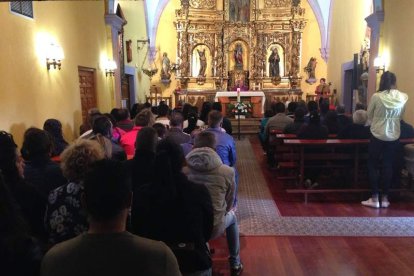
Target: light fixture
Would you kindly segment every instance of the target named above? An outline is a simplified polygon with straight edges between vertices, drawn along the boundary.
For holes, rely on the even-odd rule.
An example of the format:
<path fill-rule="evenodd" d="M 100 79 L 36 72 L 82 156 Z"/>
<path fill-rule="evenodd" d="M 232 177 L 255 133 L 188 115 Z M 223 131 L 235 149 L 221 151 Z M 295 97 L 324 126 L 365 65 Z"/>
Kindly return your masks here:
<path fill-rule="evenodd" d="M 53 43 L 50 43 L 47 47 L 46 56 L 46 60 L 47 70 L 51 70 L 50 69 L 52 65 L 55 70 L 56 68 L 57 67 L 60 71 L 61 67 L 61 61 L 64 59 L 64 55 L 63 50 L 61 46 Z"/>
<path fill-rule="evenodd" d="M 377 73 L 384 72 L 385 72 L 385 61 L 382 56 L 379 56 L 374 59 L 374 68 L 375 68 Z"/>
<path fill-rule="evenodd" d="M 137 40 L 137 50 L 140 50 L 144 48 L 144 45 L 148 43 L 149 45 L 150 43 L 150 39 L 148 38 L 149 39 Z M 141 42 L 141 47 L 140 45 Z"/>
<path fill-rule="evenodd" d="M 111 75 L 109 76 L 114 76 L 115 72 L 116 68 L 117 70 L 117 65 L 115 61 L 113 60 L 109 60 L 108 58 L 108 61 L 106 63 L 104 67 L 105 69 L 105 74 L 106 76 Z"/>

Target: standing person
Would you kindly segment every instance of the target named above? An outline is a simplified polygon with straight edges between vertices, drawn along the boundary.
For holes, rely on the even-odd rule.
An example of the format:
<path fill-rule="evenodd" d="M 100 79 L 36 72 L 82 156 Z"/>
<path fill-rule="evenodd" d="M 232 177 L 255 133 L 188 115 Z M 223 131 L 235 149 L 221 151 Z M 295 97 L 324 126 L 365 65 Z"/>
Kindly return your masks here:
<path fill-rule="evenodd" d="M 146 275 L 150 276 L 161 275 L 176 276 L 180 275 L 177 262 L 170 249 L 164 243 L 136 236 L 126 231 L 126 223 L 132 199 L 132 191 L 126 167 L 119 162 L 111 160 L 100 160 L 95 163 L 85 177 L 83 202 L 89 215 L 89 228 L 88 232 L 72 239 L 56 245 L 50 249 L 42 261 L 41 276 L 98 275 L 102 276 L 111 275 Z"/>
<path fill-rule="evenodd" d="M 388 192 L 392 176 L 392 172 L 394 156 L 399 144 L 400 130 L 400 121 L 404 112 L 405 106 L 408 99 L 408 95 L 397 90 L 396 87 L 396 77 L 394 73 L 387 71 L 381 76 L 379 92 L 372 95 L 370 103 L 367 112 L 371 125 L 370 129 L 372 136 L 369 146 L 369 151 L 368 168 L 369 178 L 372 188 L 372 197 L 365 201 L 360 202 L 365 206 L 376 208 L 382 207 L 385 208 L 389 207 Z M 381 203 L 379 201 L 379 187 L 380 175 L 377 167 L 382 159 L 382 172 L 381 177 L 383 184 Z"/>
<path fill-rule="evenodd" d="M 325 78 L 321 78 L 320 81 L 320 83 L 316 88 L 315 92 L 317 96 L 317 99 L 320 106 L 324 98 L 328 98 L 328 97 L 330 93 L 330 89 L 328 84 L 326 84 L 326 80 Z"/>

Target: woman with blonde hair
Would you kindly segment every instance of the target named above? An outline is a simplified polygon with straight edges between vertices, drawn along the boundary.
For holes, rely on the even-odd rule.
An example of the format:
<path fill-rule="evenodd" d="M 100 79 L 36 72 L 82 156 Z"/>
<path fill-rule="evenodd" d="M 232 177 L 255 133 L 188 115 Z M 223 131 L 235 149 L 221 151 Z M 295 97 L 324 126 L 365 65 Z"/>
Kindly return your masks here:
<path fill-rule="evenodd" d="M 64 175 L 67 179 L 68 183 L 55 189 L 49 194 L 48 203 L 45 219 L 45 225 L 49 235 L 49 243 L 52 245 L 72 238 L 88 230 L 87 216 L 81 205 L 81 196 L 83 192 L 83 180 L 86 174 L 90 169 L 92 164 L 97 161 L 105 158 L 105 155 L 100 145 L 95 141 L 84 139 L 80 139 L 65 149 L 61 156 L 61 167 Z"/>

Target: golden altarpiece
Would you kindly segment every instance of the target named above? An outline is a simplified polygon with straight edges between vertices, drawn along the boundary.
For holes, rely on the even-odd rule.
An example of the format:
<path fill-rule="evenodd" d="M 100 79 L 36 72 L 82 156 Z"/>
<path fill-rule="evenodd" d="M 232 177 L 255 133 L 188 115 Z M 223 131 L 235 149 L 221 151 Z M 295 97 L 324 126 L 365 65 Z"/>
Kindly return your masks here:
<path fill-rule="evenodd" d="M 213 100 L 216 91 L 235 91 L 237 87 L 244 91 L 260 90 L 266 94 L 266 102 L 291 100 L 301 98 L 301 78 L 300 74 L 301 62 L 302 33 L 306 25 L 304 17 L 305 10 L 300 6 L 300 0 L 181 0 L 181 8 L 176 11 L 176 18 L 175 25 L 178 39 L 177 50 L 177 59 L 179 66 L 177 76 L 180 86 L 175 100 L 184 100 L 196 105 L 205 100 Z"/>

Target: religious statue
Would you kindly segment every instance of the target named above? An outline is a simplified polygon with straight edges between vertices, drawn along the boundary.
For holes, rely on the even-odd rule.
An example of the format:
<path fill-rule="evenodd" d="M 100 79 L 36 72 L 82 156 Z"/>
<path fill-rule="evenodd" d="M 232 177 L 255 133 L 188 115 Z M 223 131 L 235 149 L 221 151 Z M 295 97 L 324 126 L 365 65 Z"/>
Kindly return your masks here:
<path fill-rule="evenodd" d="M 361 58 L 362 72 L 368 72 L 369 66 L 369 50 L 365 49 L 364 49 L 361 54 Z"/>
<path fill-rule="evenodd" d="M 204 49 L 201 51 L 197 49 L 197 51 L 199 55 L 200 67 L 198 77 L 205 77 L 205 73 L 207 68 L 207 59 L 205 53 L 205 49 Z"/>
<path fill-rule="evenodd" d="M 170 60 L 168 57 L 167 53 L 164 52 L 163 55 L 162 62 L 161 79 L 164 82 L 170 82 L 171 75 L 170 70 Z"/>
<path fill-rule="evenodd" d="M 231 22 L 240 22 L 245 23 L 249 21 L 250 15 L 250 0 L 230 0 L 230 3 L 229 18 Z"/>
<path fill-rule="evenodd" d="M 315 70 L 316 72 L 317 59 L 313 57 L 311 57 L 307 65 L 304 69 L 304 70 L 308 75 L 308 79 L 305 80 L 307 83 L 312 84 L 316 82 L 317 81 L 316 79 Z"/>
<path fill-rule="evenodd" d="M 279 66 L 280 58 L 278 51 L 279 50 L 275 47 L 273 47 L 271 51 L 271 55 L 270 55 L 268 60 L 269 64 L 269 76 L 273 78 L 280 78 L 280 70 Z"/>
<path fill-rule="evenodd" d="M 241 44 L 239 43 L 237 43 L 234 51 L 235 69 L 243 70 L 243 49 Z"/>

